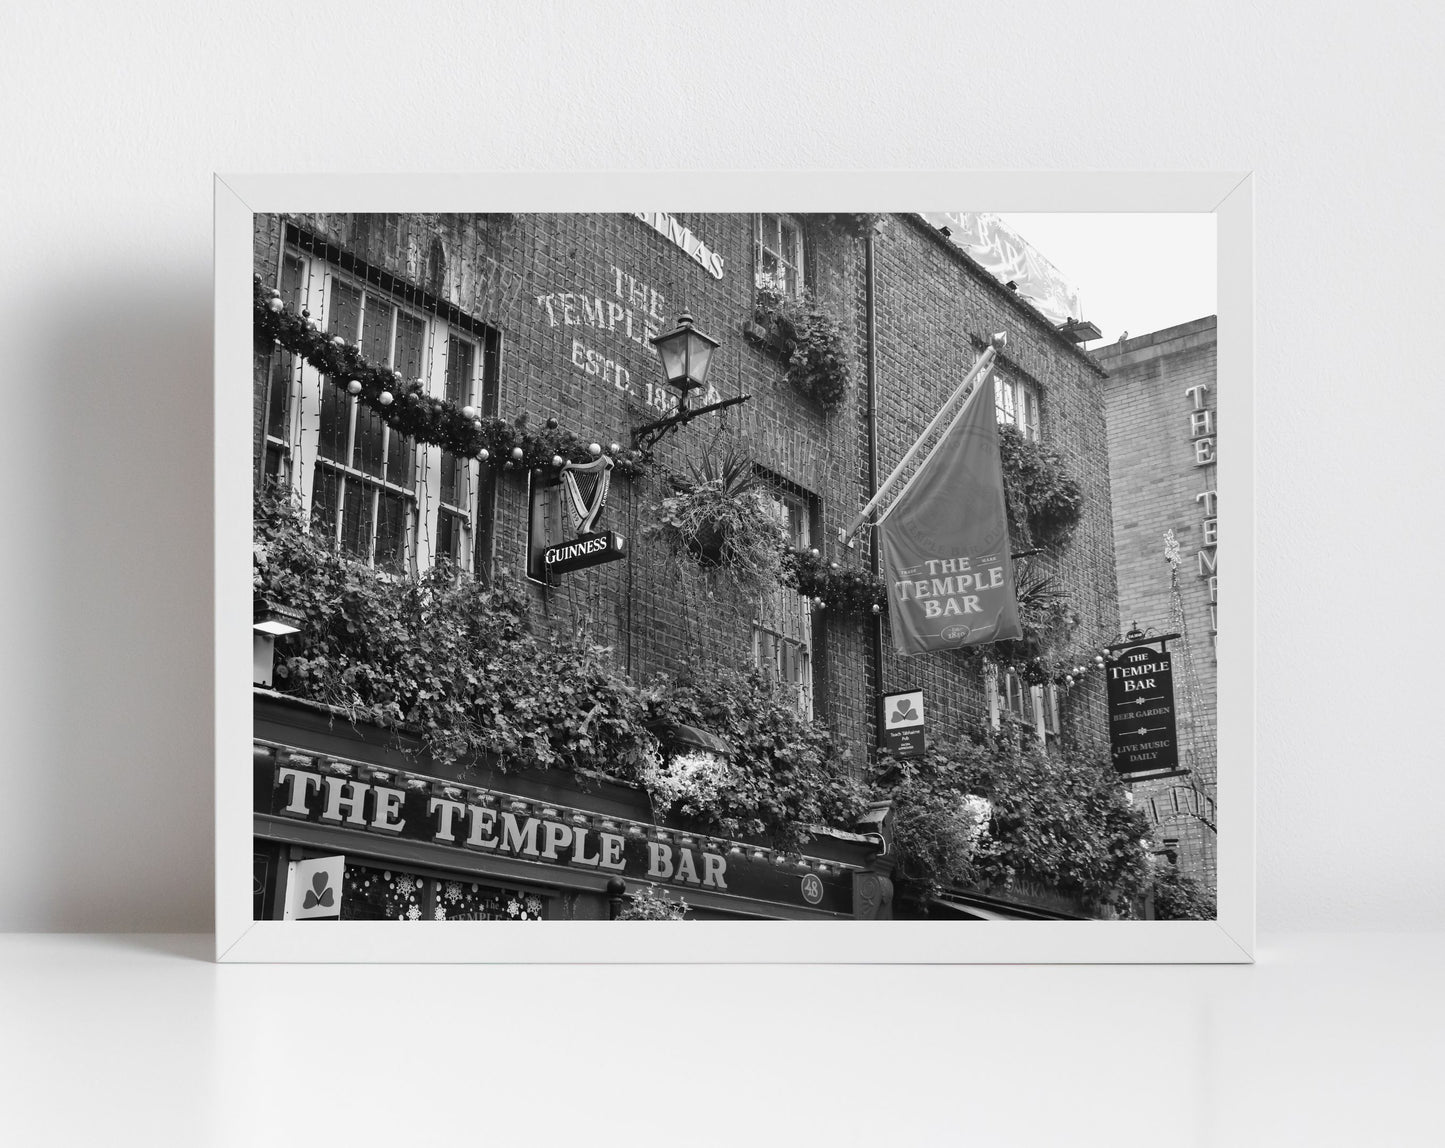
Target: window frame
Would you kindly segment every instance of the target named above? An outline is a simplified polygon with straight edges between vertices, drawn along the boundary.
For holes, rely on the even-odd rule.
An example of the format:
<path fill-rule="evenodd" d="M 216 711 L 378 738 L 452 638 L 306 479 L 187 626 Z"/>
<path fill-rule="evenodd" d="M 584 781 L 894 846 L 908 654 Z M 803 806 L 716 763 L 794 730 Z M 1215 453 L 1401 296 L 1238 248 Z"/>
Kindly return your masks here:
<path fill-rule="evenodd" d="M 1057 687 L 1052 683 L 1034 685 L 1026 682 L 1015 670 L 988 661 L 985 666 L 985 688 L 991 728 L 999 730 L 1004 721 L 1033 734 L 1041 744 L 1047 745 L 1050 738 L 1059 738 L 1060 726 Z"/>
<path fill-rule="evenodd" d="M 419 458 L 421 444 L 403 437 L 402 475 L 391 475 L 393 438 L 397 433 L 383 418 L 362 407 L 359 398 L 345 393 L 345 381 L 318 374 L 317 439 L 312 478 L 312 504 L 307 516 L 314 528 L 319 504 L 315 496 L 324 473 L 337 479 L 332 543 L 350 558 L 380 570 L 388 569 L 377 561 L 384 498 L 398 500 L 402 509 L 401 569 L 388 572 L 414 575 L 416 571 L 420 486 L 424 464 Z M 404 317 L 421 325 L 421 362 L 427 362 L 431 326 L 425 313 L 419 313 L 388 294 L 326 265 L 324 274 L 321 330 L 352 343 L 365 342 L 374 305 L 386 306 L 386 363 L 376 365 L 395 369 Z M 323 455 L 321 426 L 327 387 L 332 387 L 337 401 L 344 404 L 346 428 L 342 438 L 342 458 Z M 353 483 L 361 490 L 361 500 L 369 501 L 366 544 L 357 551 L 346 546 L 349 489 Z M 381 475 L 369 473 L 360 463 L 363 421 L 374 418 L 380 429 L 379 455 Z M 355 325 L 351 330 L 334 330 L 340 309 L 339 288 L 357 294 Z"/>
<path fill-rule="evenodd" d="M 994 369 L 993 374 L 995 394 L 995 414 L 998 423 L 1014 426 L 1028 440 L 1037 443 L 1042 441 L 1042 391 L 1033 381 Z"/>
<path fill-rule="evenodd" d="M 776 682 L 794 688 L 797 693 L 797 712 L 807 721 L 815 716 L 816 699 L 817 645 L 811 606 L 808 599 L 793 587 L 780 586 L 773 591 L 759 597 L 751 628 L 753 662 Z M 759 469 L 761 497 L 785 508 L 788 518 L 786 525 L 790 544 L 795 548 L 810 546 L 818 510 L 816 497 Z M 799 668 L 794 678 L 786 676 L 784 660 L 790 651 L 797 656 L 792 663 Z"/>
<path fill-rule="evenodd" d="M 753 229 L 754 284 L 757 289 L 775 291 L 786 298 L 801 298 L 808 287 L 805 269 L 807 247 L 804 223 L 798 216 L 786 213 L 755 213 Z M 791 228 L 794 234 L 792 258 L 783 253 L 785 227 Z M 780 282 L 778 276 L 764 271 L 764 263 L 769 257 L 784 269 Z M 770 246 L 765 230 L 769 222 L 773 223 L 777 250 Z"/>
<path fill-rule="evenodd" d="M 289 357 L 289 393 L 286 397 L 288 443 L 282 444 L 267 436 L 261 445 L 263 469 L 268 448 L 281 445 L 307 530 L 317 507 L 318 472 L 329 472 L 369 488 L 372 501 L 369 544 L 364 555 L 342 549 L 347 558 L 384 572 L 413 574 L 434 565 L 443 549 L 440 533 L 448 514 L 460 519 L 457 553 L 449 557 L 461 571 L 474 571 L 478 542 L 491 536 L 480 520 L 489 516 L 492 491 L 489 473 L 478 459 L 460 460 L 462 500 L 446 503 L 442 499 L 444 451 L 437 445 L 411 440 L 410 488 L 387 473 L 393 429 L 383 422 L 381 477 L 357 468 L 359 398 L 341 392 L 346 412 L 347 460 L 326 457 L 321 450 L 321 406 L 330 378 L 296 355 Z M 332 249 L 310 250 L 317 242 L 298 241 L 293 233 L 283 243 L 275 274 L 279 289 L 288 259 L 300 261 L 298 305 L 309 308 L 321 331 L 330 331 L 336 300 L 332 286 L 338 282 L 362 295 L 384 301 L 392 310 L 388 340 L 388 364 L 394 359 L 401 314 L 422 322 L 420 373 L 426 395 L 443 398 L 457 385 L 447 377 L 454 342 L 470 347 L 470 363 L 459 386 L 482 415 L 496 414 L 501 357 L 501 333 L 483 323 L 470 330 L 374 278 L 362 265 L 343 267 L 332 258 Z M 406 510 L 403 570 L 390 570 L 375 563 L 380 499 L 384 493 L 401 497 Z M 288 369 L 276 370 L 274 359 L 268 373 L 262 431 L 269 425 L 272 392 Z M 344 482 L 340 482 L 334 541 L 339 548 L 344 521 Z M 348 341 L 365 328 L 366 303 L 358 307 L 357 328 Z"/>

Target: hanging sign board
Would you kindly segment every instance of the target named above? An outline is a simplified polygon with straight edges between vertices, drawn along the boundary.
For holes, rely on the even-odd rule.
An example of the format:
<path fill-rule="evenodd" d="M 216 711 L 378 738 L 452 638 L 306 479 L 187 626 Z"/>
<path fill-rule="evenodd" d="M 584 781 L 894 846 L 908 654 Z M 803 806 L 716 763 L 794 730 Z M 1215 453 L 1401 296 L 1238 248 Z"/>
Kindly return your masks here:
<path fill-rule="evenodd" d="M 614 532 L 608 531 L 583 535 L 559 544 L 547 547 L 542 554 L 543 569 L 549 574 L 559 574 L 601 564 L 625 557 L 625 539 Z"/>
<path fill-rule="evenodd" d="M 1171 653 L 1146 645 L 1127 648 L 1107 669 L 1107 684 L 1110 736 L 1114 768 L 1121 774 L 1130 775 L 1173 771 L 1179 768 Z"/>
<path fill-rule="evenodd" d="M 343 875 L 345 860 L 344 854 L 291 862 L 289 866 L 284 919 L 291 920 L 332 918 L 339 919 Z"/>
<path fill-rule="evenodd" d="M 559 481 L 549 481 L 540 471 L 531 474 L 529 487 L 528 578 L 552 586 L 559 584 L 561 574 L 620 559 L 626 556 L 626 538 L 612 531 L 597 531 L 595 527 L 604 509 L 613 463 L 609 457 L 604 456 L 590 463 L 580 464 L 569 463 L 562 467 Z"/>
<path fill-rule="evenodd" d="M 881 706 L 880 737 L 880 748 L 896 758 L 909 758 L 921 756 L 925 751 L 926 731 L 923 690 L 912 690 L 883 695 Z"/>

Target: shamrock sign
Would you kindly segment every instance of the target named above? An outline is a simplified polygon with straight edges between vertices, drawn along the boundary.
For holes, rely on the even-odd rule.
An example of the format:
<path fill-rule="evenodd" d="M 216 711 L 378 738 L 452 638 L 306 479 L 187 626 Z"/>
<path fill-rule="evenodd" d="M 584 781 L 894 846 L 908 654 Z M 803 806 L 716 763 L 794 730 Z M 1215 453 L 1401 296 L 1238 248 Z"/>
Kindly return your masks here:
<path fill-rule="evenodd" d="M 882 749 L 897 757 L 914 757 L 923 753 L 926 746 L 926 731 L 924 707 L 924 695 L 922 690 L 907 690 L 883 695 L 881 702 L 882 725 L 880 743 Z"/>
<path fill-rule="evenodd" d="M 323 870 L 319 870 L 312 876 L 311 889 L 306 892 L 303 902 L 303 909 L 311 909 L 318 906 L 329 907 L 334 904 L 334 894 L 330 884 L 329 875 Z"/>
<path fill-rule="evenodd" d="M 292 919 L 340 918 L 341 913 L 341 895 L 345 858 L 338 856 L 310 858 L 292 862 L 288 882 L 285 918 Z"/>
<path fill-rule="evenodd" d="M 890 724 L 898 725 L 911 720 L 915 720 L 920 716 L 913 706 L 913 698 L 905 697 L 898 701 L 896 708 L 890 716 Z"/>

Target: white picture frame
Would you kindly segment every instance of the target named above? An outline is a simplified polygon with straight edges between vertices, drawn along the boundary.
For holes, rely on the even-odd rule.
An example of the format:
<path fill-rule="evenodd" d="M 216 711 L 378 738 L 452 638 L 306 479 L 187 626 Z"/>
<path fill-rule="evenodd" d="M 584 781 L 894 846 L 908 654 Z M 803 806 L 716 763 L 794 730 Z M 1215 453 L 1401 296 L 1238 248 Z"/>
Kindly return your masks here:
<path fill-rule="evenodd" d="M 868 963 L 1171 962 L 1252 962 L 1255 953 L 1253 402 L 1253 180 L 1249 173 L 729 173 L 411 175 L 218 175 L 215 184 L 215 702 L 216 958 L 225 962 L 858 962 Z M 1218 361 L 1230 434 L 1230 452 L 1219 468 L 1219 493 L 1230 513 L 1230 575 L 1218 589 L 1228 631 L 1219 646 L 1218 747 L 1218 918 L 1214 921 L 993 921 L 980 928 L 946 921 L 922 922 L 640 922 L 622 929 L 591 922 L 451 922 L 410 927 L 384 922 L 253 921 L 246 865 L 252 833 L 250 659 L 243 613 L 249 605 L 251 450 L 251 290 L 254 214 L 307 210 L 372 212 L 627 211 L 648 203 L 711 211 L 739 211 L 775 203 L 851 211 L 929 208 L 1008 212 L 1207 212 L 1216 215 L 1218 246 Z"/>

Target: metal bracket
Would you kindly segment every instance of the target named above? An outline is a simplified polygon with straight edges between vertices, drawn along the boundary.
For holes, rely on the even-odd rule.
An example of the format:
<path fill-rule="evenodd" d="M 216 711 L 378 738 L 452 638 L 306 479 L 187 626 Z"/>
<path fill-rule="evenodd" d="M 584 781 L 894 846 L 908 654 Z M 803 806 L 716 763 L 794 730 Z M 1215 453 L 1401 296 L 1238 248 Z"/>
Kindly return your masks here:
<path fill-rule="evenodd" d="M 681 407 L 676 412 L 659 420 L 633 429 L 631 433 L 631 446 L 647 455 L 662 438 L 700 416 L 722 410 L 749 400 L 752 396 L 745 394 L 695 409 Z"/>

